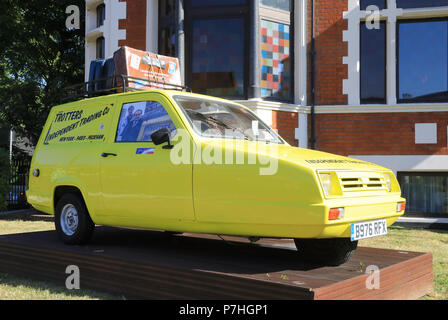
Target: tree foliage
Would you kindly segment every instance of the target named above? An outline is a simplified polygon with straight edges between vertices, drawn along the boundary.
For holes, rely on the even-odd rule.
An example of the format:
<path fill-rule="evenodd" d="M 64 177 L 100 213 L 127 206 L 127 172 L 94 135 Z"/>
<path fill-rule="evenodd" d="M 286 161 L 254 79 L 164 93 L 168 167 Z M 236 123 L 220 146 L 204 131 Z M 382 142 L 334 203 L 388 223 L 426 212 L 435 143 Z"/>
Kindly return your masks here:
<path fill-rule="evenodd" d="M 32 143 L 36 143 L 51 107 L 60 103 L 63 94 L 61 89 L 67 86 L 84 81 L 84 18 L 85 7 L 84 0 L 28 0 L 24 1 L 10 0 L 1 0 L 0 6 L 0 125 L 8 126 L 15 130 L 18 135 L 28 137 Z M 81 30 L 67 30 L 66 25 L 67 15 L 66 8 L 70 5 L 76 5 L 80 8 Z"/>

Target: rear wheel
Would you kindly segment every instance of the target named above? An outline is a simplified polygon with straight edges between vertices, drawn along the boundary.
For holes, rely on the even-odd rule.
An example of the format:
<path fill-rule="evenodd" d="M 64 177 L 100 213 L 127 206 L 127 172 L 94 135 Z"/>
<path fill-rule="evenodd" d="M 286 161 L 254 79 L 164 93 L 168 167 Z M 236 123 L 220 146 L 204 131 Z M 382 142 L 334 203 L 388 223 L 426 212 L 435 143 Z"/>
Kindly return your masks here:
<path fill-rule="evenodd" d="M 308 263 L 312 263 L 333 266 L 337 266 L 348 261 L 356 250 L 358 242 L 356 241 L 352 241 L 348 238 L 336 238 L 332 239 L 294 239 L 296 247 L 301 258 Z"/>
<path fill-rule="evenodd" d="M 65 244 L 78 245 L 87 243 L 92 237 L 95 225 L 91 219 L 83 200 L 78 195 L 71 193 L 62 196 L 56 206 L 55 219 L 55 225 L 58 236 Z"/>

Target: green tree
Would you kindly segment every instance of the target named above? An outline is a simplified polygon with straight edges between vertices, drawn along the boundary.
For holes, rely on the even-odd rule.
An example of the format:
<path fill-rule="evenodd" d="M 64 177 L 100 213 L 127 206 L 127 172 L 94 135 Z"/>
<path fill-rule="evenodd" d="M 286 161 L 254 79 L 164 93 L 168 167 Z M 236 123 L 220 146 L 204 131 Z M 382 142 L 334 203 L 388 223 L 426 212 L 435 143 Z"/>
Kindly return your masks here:
<path fill-rule="evenodd" d="M 28 137 L 32 143 L 36 143 L 51 107 L 60 103 L 63 93 L 61 89 L 67 86 L 84 81 L 84 22 L 85 0 L 28 0 L 24 1 L 10 0 L 1 0 L 0 6 L 0 126 L 11 127 L 21 136 Z M 80 8 L 81 30 L 70 30 L 66 28 L 66 21 L 69 16 L 65 9 L 70 5 L 76 5 Z"/>

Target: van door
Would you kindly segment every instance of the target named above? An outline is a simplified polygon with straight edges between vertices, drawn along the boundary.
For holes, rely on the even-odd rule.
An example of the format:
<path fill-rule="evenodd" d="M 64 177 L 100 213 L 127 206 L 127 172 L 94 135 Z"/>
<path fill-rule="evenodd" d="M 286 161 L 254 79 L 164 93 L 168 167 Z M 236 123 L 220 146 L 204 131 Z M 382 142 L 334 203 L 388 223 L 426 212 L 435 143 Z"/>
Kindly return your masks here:
<path fill-rule="evenodd" d="M 122 97 L 118 97 L 113 122 L 116 132 L 104 146 L 103 150 L 97 156 L 101 158 L 100 165 L 102 190 L 101 195 L 103 205 L 102 216 L 102 224 L 138 227 L 160 228 L 166 227 L 167 223 L 172 226 L 183 220 L 194 221 L 194 216 L 192 192 L 192 164 L 173 164 L 170 160 L 170 149 L 163 148 L 166 144 L 156 146 L 151 140 L 151 134 L 159 129 L 168 128 L 173 138 L 183 125 L 168 99 L 159 93 L 149 92 L 144 95 L 139 94 Z"/>

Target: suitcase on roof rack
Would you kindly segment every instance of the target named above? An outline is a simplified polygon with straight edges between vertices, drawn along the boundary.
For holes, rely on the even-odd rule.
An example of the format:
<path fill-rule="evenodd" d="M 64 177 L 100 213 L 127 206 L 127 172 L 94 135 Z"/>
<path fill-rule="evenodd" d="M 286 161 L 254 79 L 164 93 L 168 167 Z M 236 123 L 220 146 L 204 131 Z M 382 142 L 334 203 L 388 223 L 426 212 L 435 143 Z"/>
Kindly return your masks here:
<path fill-rule="evenodd" d="M 90 64 L 89 73 L 88 84 L 88 88 L 87 88 L 89 96 L 94 93 L 95 89 L 95 87 L 94 83 L 90 83 L 90 82 L 95 80 L 96 61 L 97 60 L 92 60 Z"/>
<path fill-rule="evenodd" d="M 104 89 L 105 85 L 104 81 L 98 81 L 104 78 L 103 75 L 103 69 L 105 64 L 105 60 L 96 60 L 95 63 L 95 70 L 94 79 L 95 81 L 94 86 L 95 90 L 94 91 L 96 92 Z"/>
<path fill-rule="evenodd" d="M 102 71 L 103 78 L 107 79 L 104 84 L 104 89 L 111 89 L 115 87 L 114 81 L 115 71 L 115 65 L 114 60 L 115 59 L 111 58 L 106 60 L 103 68 Z"/>

